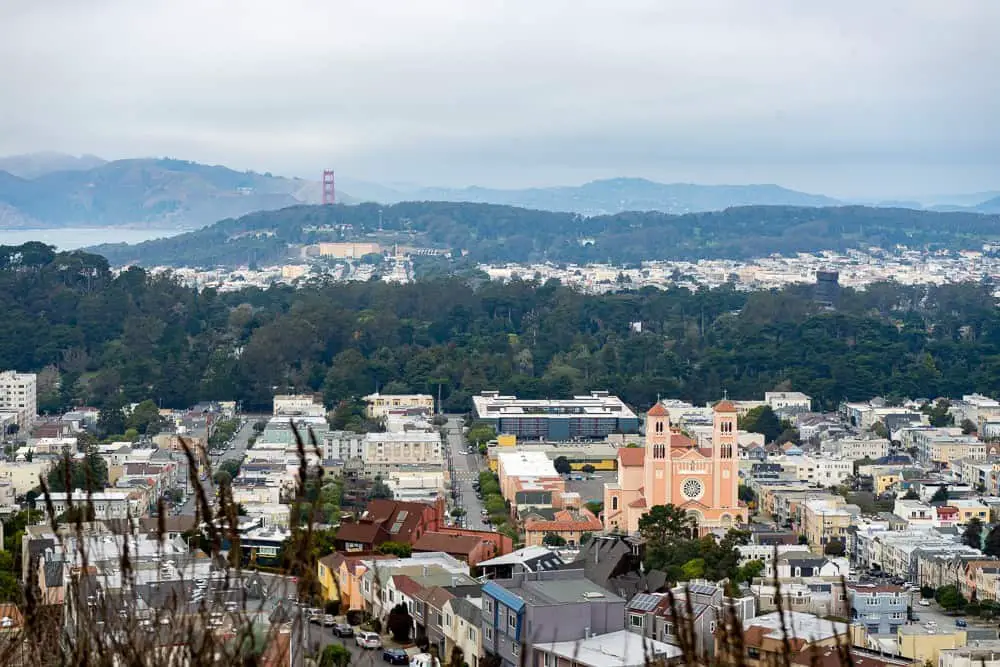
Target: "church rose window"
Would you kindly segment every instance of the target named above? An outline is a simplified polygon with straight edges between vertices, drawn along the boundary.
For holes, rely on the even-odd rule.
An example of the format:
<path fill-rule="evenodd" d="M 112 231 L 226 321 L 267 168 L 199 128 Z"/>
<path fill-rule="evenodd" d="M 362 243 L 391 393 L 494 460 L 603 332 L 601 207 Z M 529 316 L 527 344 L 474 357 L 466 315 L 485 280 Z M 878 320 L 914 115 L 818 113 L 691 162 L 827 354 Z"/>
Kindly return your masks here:
<path fill-rule="evenodd" d="M 702 493 L 703 487 L 701 482 L 695 479 L 688 479 L 683 482 L 682 491 L 685 497 L 692 499 L 700 497 Z"/>

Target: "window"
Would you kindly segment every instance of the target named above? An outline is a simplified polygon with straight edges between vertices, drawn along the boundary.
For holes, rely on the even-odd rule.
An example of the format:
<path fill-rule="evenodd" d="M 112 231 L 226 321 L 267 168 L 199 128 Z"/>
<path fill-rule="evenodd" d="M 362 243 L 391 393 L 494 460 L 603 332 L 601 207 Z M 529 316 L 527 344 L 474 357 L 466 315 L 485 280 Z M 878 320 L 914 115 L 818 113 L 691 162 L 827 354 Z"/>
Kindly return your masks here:
<path fill-rule="evenodd" d="M 613 496 L 612 499 L 612 510 L 617 510 L 618 508 L 618 500 L 619 500 L 617 496 Z"/>
<path fill-rule="evenodd" d="M 508 612 L 508 630 L 516 630 L 517 624 L 517 615 L 513 612 Z"/>
<path fill-rule="evenodd" d="M 512 653 L 515 657 L 519 656 L 520 648 L 519 643 L 515 641 L 516 642 L 512 642 Z"/>
<path fill-rule="evenodd" d="M 488 626 L 484 628 L 484 635 L 485 639 L 489 642 L 493 642 L 493 631 L 491 627 Z"/>
<path fill-rule="evenodd" d="M 475 642 L 476 640 L 475 632 L 475 628 L 471 627 L 468 630 L 468 638 L 471 642 Z"/>
<path fill-rule="evenodd" d="M 630 614 L 629 617 L 631 627 L 638 628 L 643 628 L 643 616 L 640 614 Z"/>
<path fill-rule="evenodd" d="M 715 633 L 716 629 L 716 621 L 711 621 L 709 625 L 709 632 L 711 633 Z"/>
<path fill-rule="evenodd" d="M 553 667 L 553 662 L 551 654 L 545 653 L 543 655 L 543 667 Z"/>
<path fill-rule="evenodd" d="M 450 615 L 451 614 L 446 614 L 445 617 L 444 624 L 449 627 L 450 627 L 452 623 L 452 619 Z"/>

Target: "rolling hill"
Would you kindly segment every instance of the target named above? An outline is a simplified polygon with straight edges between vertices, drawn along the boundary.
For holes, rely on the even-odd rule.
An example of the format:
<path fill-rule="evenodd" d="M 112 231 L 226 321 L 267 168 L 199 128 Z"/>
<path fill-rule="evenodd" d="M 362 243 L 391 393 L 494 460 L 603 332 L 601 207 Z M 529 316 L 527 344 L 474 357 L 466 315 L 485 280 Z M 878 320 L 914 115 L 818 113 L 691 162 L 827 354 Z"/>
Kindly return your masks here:
<path fill-rule="evenodd" d="M 254 211 L 278 209 L 301 203 L 317 202 L 319 198 L 319 185 L 313 182 L 250 172 L 238 172 L 222 166 L 212 166 L 172 159 L 129 159 L 106 162 L 90 167 L 48 171 L 36 164 L 44 173 L 28 178 L 0 170 L 0 226 L 7 228 L 85 226 L 140 226 L 164 228 L 197 228 L 225 218 L 243 215 Z"/>
<path fill-rule="evenodd" d="M 405 202 L 393 205 L 367 204 L 352 206 L 297 206 L 277 211 L 266 211 L 223 221 L 194 232 L 133 245 L 118 244 L 93 247 L 88 250 L 105 256 L 114 266 L 127 264 L 208 267 L 274 263 L 298 252 L 296 247 L 321 241 L 362 240 L 463 250 L 469 262 L 515 262 L 548 261 L 560 263 L 610 262 L 618 264 L 657 259 L 745 258 L 853 248 L 874 245 L 889 248 L 899 244 L 914 248 L 978 248 L 985 242 L 1000 240 L 1000 216 L 971 213 L 953 213 L 855 206 L 833 207 L 752 206 L 678 215 L 659 212 L 632 212 L 586 217 L 572 213 L 545 211 L 490 204 L 442 202 Z"/>
<path fill-rule="evenodd" d="M 759 185 L 703 185 L 683 183 L 664 184 L 640 178 L 616 178 L 592 181 L 579 186 L 546 187 L 508 190 L 478 187 L 458 188 L 425 187 L 394 189 L 372 183 L 350 182 L 349 189 L 362 199 L 387 203 L 406 201 L 439 201 L 485 203 L 588 215 L 601 215 L 629 211 L 658 211 L 678 214 L 719 210 L 735 206 L 772 205 L 803 206 L 835 206 L 842 202 L 825 196 L 804 193 L 769 184 Z"/>

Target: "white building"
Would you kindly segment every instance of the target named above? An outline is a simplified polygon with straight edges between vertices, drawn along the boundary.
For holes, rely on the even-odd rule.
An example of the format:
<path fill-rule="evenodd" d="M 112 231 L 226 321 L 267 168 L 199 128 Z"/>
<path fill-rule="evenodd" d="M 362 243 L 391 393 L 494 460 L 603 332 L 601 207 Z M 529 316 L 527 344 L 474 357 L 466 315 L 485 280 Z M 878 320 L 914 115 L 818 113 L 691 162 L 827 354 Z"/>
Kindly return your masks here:
<path fill-rule="evenodd" d="M 371 477 L 378 475 L 385 476 L 389 473 L 397 471 L 443 470 L 444 462 L 440 433 L 410 432 L 408 433 L 365 433 L 362 457 L 364 475 Z"/>
<path fill-rule="evenodd" d="M 809 482 L 816 485 L 826 487 L 838 485 L 853 474 L 853 460 L 847 459 L 821 458 L 815 458 L 808 456 L 780 456 L 768 458 L 768 462 L 781 465 L 783 471 L 794 475 L 797 480 Z"/>
<path fill-rule="evenodd" d="M 19 373 L 15 371 L 0 372 L 0 412 L 9 412 L 16 415 L 16 421 L 20 432 L 25 433 L 30 429 L 35 420 L 37 412 L 37 375 L 29 373 Z"/>
<path fill-rule="evenodd" d="M 428 394 L 400 394 L 396 395 L 376 393 L 366 396 L 362 399 L 367 403 L 366 413 L 370 419 L 380 419 L 386 417 L 390 412 L 399 411 L 411 411 L 434 412 L 434 398 Z"/>
<path fill-rule="evenodd" d="M 313 395 L 304 394 L 300 395 L 275 395 L 273 401 L 273 416 L 278 417 L 325 417 L 326 411 L 322 403 L 317 401 Z"/>
<path fill-rule="evenodd" d="M 854 461 L 869 458 L 875 461 L 888 455 L 890 447 L 890 441 L 885 438 L 843 438 L 824 442 L 820 448 L 823 453 Z"/>
<path fill-rule="evenodd" d="M 782 410 L 788 412 L 809 412 L 811 409 L 811 397 L 801 392 L 765 392 L 764 399 L 767 404 L 775 411 Z"/>
<path fill-rule="evenodd" d="M 125 519 L 129 517 L 130 503 L 130 493 L 126 491 L 104 491 L 91 494 L 89 501 L 93 508 L 95 520 Z M 57 517 L 67 511 L 69 505 L 66 492 L 50 492 L 51 507 Z M 88 504 L 87 493 L 77 488 L 72 494 L 71 498 L 73 507 L 82 507 Z M 47 514 L 49 503 L 39 503 Z M 131 515 L 135 517 L 140 515 L 134 508 Z"/>

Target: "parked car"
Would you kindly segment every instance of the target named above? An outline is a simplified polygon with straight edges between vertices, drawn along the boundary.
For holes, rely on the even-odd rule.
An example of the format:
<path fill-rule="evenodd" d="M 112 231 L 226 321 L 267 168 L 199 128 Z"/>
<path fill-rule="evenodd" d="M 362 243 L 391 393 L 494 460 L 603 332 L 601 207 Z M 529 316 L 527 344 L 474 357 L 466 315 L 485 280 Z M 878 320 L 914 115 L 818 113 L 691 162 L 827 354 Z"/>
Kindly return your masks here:
<path fill-rule="evenodd" d="M 346 623 L 338 623 L 333 626 L 333 634 L 339 637 L 350 637 L 354 636 L 354 630 L 352 626 Z"/>
<path fill-rule="evenodd" d="M 405 650 L 398 648 L 388 648 L 383 651 L 382 657 L 384 661 L 394 665 L 409 665 L 409 657 Z"/>
<path fill-rule="evenodd" d="M 337 623 L 335 616 L 328 614 L 324 614 L 322 617 L 322 625 L 325 627 L 336 627 Z"/>
<path fill-rule="evenodd" d="M 380 637 L 377 633 L 371 632 L 360 632 L 355 635 L 356 645 L 361 648 L 368 649 L 376 649 L 381 648 L 382 644 Z"/>
<path fill-rule="evenodd" d="M 925 599 L 922 599 L 918 601 L 918 605 L 926 607 L 930 606 L 930 601 Z"/>
<path fill-rule="evenodd" d="M 958 627 L 964 628 L 967 627 L 968 623 L 965 619 L 956 619 L 955 624 Z"/>

